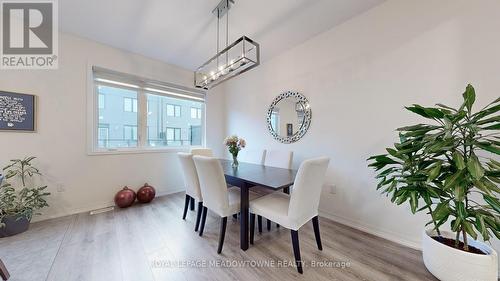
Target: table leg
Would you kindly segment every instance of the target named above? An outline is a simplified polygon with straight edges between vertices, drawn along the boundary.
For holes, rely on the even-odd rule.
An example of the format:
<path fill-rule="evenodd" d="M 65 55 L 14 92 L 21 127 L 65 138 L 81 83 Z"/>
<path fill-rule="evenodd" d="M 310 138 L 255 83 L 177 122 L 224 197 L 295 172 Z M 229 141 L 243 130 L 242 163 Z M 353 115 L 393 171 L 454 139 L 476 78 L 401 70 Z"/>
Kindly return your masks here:
<path fill-rule="evenodd" d="M 241 204 L 240 215 L 240 246 L 243 251 L 247 250 L 249 246 L 249 192 L 249 188 L 248 184 L 244 183 L 240 188 L 241 194 Z"/>
<path fill-rule="evenodd" d="M 284 189 L 283 187 L 283 192 L 287 194 L 290 194 L 290 188 L 289 187 L 285 187 Z"/>

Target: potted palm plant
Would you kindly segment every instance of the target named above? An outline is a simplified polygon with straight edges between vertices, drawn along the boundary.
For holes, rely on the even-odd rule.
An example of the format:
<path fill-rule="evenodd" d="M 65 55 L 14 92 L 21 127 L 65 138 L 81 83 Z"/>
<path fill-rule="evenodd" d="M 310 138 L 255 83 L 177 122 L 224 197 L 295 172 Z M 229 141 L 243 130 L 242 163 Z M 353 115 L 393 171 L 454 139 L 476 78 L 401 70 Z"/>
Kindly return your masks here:
<path fill-rule="evenodd" d="M 431 273 L 441 280 L 498 280 L 498 257 L 496 251 L 484 242 L 480 242 L 478 237 L 487 242 L 492 236 L 500 239 L 500 203 L 499 199 L 500 165 L 498 158 L 500 154 L 500 139 L 499 135 L 500 123 L 500 97 L 477 112 L 472 110 L 476 97 L 474 88 L 469 84 L 463 94 L 463 103 L 458 109 L 441 104 L 431 107 L 416 105 L 405 107 L 408 110 L 434 122 L 430 124 L 420 124 L 399 128 L 399 142 L 386 149 L 387 154 L 376 155 L 369 158 L 369 166 L 375 168 L 379 182 L 377 188 L 390 197 L 392 202 L 399 205 L 408 202 L 412 213 L 424 211 L 430 216 L 428 227 L 423 233 L 422 247 L 424 264 Z M 446 222 L 450 222 L 448 231 L 442 229 Z"/>
<path fill-rule="evenodd" d="M 4 168 L 5 176 L 4 182 L 0 184 L 0 237 L 11 236 L 23 232 L 27 230 L 32 217 L 37 214 L 37 210 L 47 206 L 46 197 L 51 194 L 45 191 L 47 186 L 36 187 L 34 180 L 34 176 L 41 176 L 39 170 L 31 164 L 35 157 L 25 157 L 27 158 L 10 160 L 10 164 Z"/>

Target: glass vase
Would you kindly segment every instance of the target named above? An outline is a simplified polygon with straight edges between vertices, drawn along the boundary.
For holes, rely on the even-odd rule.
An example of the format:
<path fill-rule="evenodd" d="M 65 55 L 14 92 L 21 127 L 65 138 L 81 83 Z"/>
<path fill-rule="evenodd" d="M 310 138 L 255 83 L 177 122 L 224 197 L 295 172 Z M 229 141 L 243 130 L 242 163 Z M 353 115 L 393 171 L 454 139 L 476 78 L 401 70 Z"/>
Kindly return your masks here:
<path fill-rule="evenodd" d="M 237 157 L 237 155 L 233 155 L 233 159 L 232 166 L 233 168 L 237 168 L 239 164 Z"/>

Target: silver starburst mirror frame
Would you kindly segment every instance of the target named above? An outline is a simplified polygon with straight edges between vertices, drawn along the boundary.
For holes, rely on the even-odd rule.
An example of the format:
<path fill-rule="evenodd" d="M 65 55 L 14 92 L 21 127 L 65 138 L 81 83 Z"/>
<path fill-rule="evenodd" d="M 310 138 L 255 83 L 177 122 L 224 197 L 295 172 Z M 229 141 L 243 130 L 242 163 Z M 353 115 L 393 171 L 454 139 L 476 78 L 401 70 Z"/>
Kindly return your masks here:
<path fill-rule="evenodd" d="M 287 91 L 277 96 L 270 105 L 267 112 L 267 127 L 273 138 L 282 143 L 288 144 L 300 140 L 306 133 L 310 127 L 312 114 L 309 102 L 305 96 L 297 92 Z"/>

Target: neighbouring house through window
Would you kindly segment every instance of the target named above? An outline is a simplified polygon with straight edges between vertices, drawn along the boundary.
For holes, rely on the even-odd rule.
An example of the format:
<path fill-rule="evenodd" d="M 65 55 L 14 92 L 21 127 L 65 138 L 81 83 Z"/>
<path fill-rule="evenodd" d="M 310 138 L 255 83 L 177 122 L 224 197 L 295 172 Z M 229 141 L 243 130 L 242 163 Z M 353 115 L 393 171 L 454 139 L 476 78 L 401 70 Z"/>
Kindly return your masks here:
<path fill-rule="evenodd" d="M 205 121 L 203 114 L 205 104 L 204 93 L 198 90 L 172 85 L 167 83 L 163 84 L 157 81 L 149 82 L 149 80 L 94 67 L 93 72 L 94 76 L 96 121 L 94 127 L 95 136 L 93 150 L 95 152 L 111 150 L 115 151 L 151 148 L 197 146 L 202 146 Z"/>

